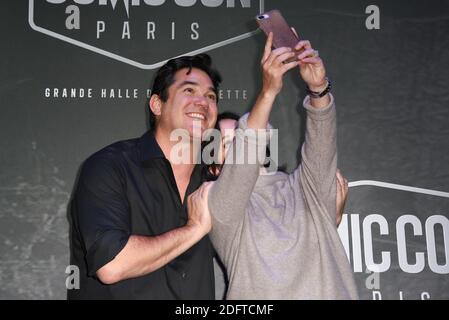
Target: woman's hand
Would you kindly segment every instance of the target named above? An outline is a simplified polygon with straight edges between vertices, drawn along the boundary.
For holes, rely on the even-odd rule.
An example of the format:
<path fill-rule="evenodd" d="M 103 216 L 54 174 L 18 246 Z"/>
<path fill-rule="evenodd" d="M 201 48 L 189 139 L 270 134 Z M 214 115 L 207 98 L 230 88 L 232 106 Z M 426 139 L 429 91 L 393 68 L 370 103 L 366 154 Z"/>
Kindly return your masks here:
<path fill-rule="evenodd" d="M 264 52 L 261 62 L 263 77 L 262 93 L 267 96 L 274 97 L 281 91 L 283 83 L 283 75 L 289 70 L 299 65 L 299 61 L 295 60 L 291 62 L 283 62 L 295 57 L 296 53 L 291 48 L 283 47 L 272 50 L 273 35 L 270 31 L 265 45 Z"/>
<path fill-rule="evenodd" d="M 337 184 L 336 205 L 336 220 L 337 228 L 341 222 L 344 211 L 345 205 L 347 199 L 348 193 L 348 182 L 346 178 L 341 174 L 340 170 L 337 169 L 336 177 L 337 179 Z"/>
<path fill-rule="evenodd" d="M 325 89 L 327 85 L 326 76 L 326 72 L 323 61 L 319 56 L 318 50 L 314 49 L 311 44 L 309 40 L 301 40 L 295 47 L 295 51 L 302 51 L 297 57 L 299 61 L 300 70 L 300 74 L 302 78 L 306 83 L 310 90 L 317 92 L 321 92 Z M 292 28 L 293 31 L 296 35 L 296 31 Z"/>

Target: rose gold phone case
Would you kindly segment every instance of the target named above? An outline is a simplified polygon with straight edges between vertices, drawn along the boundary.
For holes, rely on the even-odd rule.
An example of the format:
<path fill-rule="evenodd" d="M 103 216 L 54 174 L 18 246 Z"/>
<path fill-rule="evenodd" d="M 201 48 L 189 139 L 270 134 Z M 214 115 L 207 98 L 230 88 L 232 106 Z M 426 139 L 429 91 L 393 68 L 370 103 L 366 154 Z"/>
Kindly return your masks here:
<path fill-rule="evenodd" d="M 260 15 L 256 16 L 256 20 L 259 26 L 264 32 L 268 36 L 269 32 L 273 32 L 273 48 L 285 47 L 289 47 L 293 49 L 299 40 L 289 26 L 286 21 L 278 10 L 272 10 L 267 12 Z"/>

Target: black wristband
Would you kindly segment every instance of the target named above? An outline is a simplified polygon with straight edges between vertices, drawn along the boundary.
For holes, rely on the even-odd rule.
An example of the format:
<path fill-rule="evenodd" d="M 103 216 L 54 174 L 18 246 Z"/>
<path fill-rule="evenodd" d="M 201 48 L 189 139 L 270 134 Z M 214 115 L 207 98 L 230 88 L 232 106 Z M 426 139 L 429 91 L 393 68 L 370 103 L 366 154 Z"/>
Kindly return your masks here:
<path fill-rule="evenodd" d="M 332 86 L 330 81 L 326 76 L 327 83 L 327 87 L 321 92 L 317 92 L 311 91 L 309 87 L 307 85 L 306 90 L 307 94 L 312 98 L 320 98 L 326 95 L 331 90 Z"/>

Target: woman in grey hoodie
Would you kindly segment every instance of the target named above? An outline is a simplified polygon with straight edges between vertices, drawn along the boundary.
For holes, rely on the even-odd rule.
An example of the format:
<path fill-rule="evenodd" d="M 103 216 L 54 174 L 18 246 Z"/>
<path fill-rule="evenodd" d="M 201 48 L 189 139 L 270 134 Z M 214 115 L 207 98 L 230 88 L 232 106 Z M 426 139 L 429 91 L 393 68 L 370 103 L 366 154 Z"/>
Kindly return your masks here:
<path fill-rule="evenodd" d="M 210 238 L 226 269 L 229 282 L 226 299 L 357 299 L 358 295 L 352 271 L 337 231 L 337 213 L 336 204 L 337 184 L 336 113 L 334 99 L 329 92 L 330 87 L 323 62 L 308 40 L 300 41 L 295 49 L 305 49 L 301 54 L 288 48 L 272 49 L 272 34 L 267 40 L 262 61 L 263 87 L 251 112 L 240 118 L 232 146 L 232 152 L 228 152 L 219 177 L 215 182 L 207 182 L 188 198 L 188 206 L 197 210 L 210 210 L 212 227 Z M 269 115 L 276 96 L 281 91 L 283 74 L 299 65 L 301 78 L 306 82 L 309 92 L 303 103 L 307 113 L 305 140 L 301 150 L 302 160 L 296 170 L 289 175 L 279 171 L 269 175 L 263 165 L 264 159 L 255 163 L 246 161 L 242 164 L 233 164 L 235 155 L 248 159 L 248 150 L 265 150 L 270 131 L 267 127 Z M 298 61 L 282 63 L 297 54 Z M 258 130 L 257 134 L 248 134 L 248 130 Z"/>

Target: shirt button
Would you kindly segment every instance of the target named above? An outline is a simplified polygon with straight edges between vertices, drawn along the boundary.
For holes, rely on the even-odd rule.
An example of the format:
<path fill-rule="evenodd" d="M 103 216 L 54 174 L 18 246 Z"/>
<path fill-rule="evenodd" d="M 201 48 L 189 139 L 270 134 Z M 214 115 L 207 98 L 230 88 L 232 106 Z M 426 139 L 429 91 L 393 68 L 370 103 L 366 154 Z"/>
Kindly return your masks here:
<path fill-rule="evenodd" d="M 186 274 L 187 273 L 183 272 L 182 271 L 181 276 L 184 280 L 186 278 Z"/>

